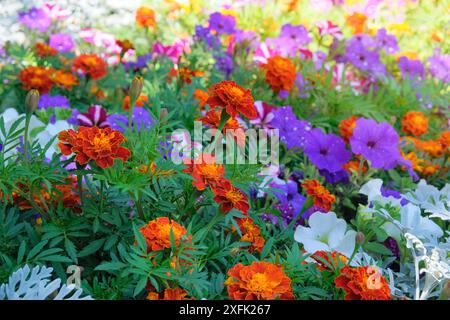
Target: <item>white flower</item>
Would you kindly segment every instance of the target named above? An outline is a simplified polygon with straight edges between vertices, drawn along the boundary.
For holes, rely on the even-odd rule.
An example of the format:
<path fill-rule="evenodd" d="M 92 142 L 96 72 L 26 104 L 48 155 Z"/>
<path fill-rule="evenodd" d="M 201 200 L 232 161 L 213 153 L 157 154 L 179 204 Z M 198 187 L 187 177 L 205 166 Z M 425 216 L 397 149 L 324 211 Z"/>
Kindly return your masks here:
<path fill-rule="evenodd" d="M 56 136 L 62 131 L 72 128 L 72 126 L 66 121 L 62 120 L 58 120 L 53 124 L 48 124 L 46 128 L 42 131 L 36 135 L 35 139 L 40 145 L 43 148 Z M 53 143 L 51 145 L 47 151 L 46 150 L 45 157 L 50 160 L 54 154 L 59 152 L 59 149 L 57 149 L 57 145 L 58 139 L 54 139 Z"/>
<path fill-rule="evenodd" d="M 390 204 L 394 206 L 401 206 L 401 199 L 398 199 L 391 196 L 386 197 L 382 195 L 381 189 L 384 182 L 380 179 L 372 179 L 362 186 L 359 192 L 361 194 L 367 195 L 368 199 L 368 203 L 375 201 L 383 205 L 386 204 Z"/>
<path fill-rule="evenodd" d="M 335 213 L 331 212 L 328 213 L 316 212 L 308 219 L 309 227 L 298 226 L 295 232 L 294 239 L 303 244 L 305 250 L 309 253 L 313 253 L 320 250 L 329 252 L 336 251 L 350 258 L 355 248 L 355 240 L 356 232 L 352 230 L 347 231 L 347 225 L 344 219 L 338 219 Z"/>

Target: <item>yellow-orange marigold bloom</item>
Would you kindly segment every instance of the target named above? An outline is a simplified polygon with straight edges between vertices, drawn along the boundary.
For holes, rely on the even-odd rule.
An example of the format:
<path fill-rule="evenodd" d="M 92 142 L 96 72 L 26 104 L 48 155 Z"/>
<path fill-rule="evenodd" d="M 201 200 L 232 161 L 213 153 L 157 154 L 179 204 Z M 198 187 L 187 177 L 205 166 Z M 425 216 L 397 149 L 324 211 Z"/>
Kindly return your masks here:
<path fill-rule="evenodd" d="M 242 235 L 240 239 L 241 242 L 250 242 L 251 244 L 249 251 L 252 252 L 256 251 L 257 252 L 261 252 L 262 248 L 264 247 L 265 241 L 263 237 L 261 237 L 261 230 L 259 226 L 255 224 L 251 218 L 247 217 L 248 218 L 240 218 L 236 219 L 240 231 Z"/>
<path fill-rule="evenodd" d="M 352 136 L 353 130 L 356 126 L 356 120 L 359 118 L 353 114 L 352 116 L 348 118 L 341 121 L 338 126 L 341 135 L 347 143 L 348 143 L 351 136 Z"/>
<path fill-rule="evenodd" d="M 207 186 L 214 187 L 222 180 L 225 170 L 223 164 L 217 164 L 216 161 L 215 156 L 210 154 L 203 154 L 198 157 L 203 161 L 194 160 L 193 163 L 188 164 L 188 167 L 182 171 L 189 174 L 195 179 L 191 184 L 199 190 L 204 190 Z"/>
<path fill-rule="evenodd" d="M 74 86 L 78 85 L 79 82 L 77 77 L 71 73 L 63 70 L 58 70 L 53 73 L 52 78 L 54 83 L 58 86 L 69 90 Z"/>
<path fill-rule="evenodd" d="M 347 25 L 351 27 L 352 29 L 353 34 L 359 34 L 364 32 L 365 24 L 367 20 L 367 16 L 363 14 L 358 12 L 354 12 L 354 13 L 346 17 L 346 21 Z"/>
<path fill-rule="evenodd" d="M 423 166 L 424 160 L 419 158 L 415 152 L 413 151 L 411 151 L 406 154 L 401 150 L 400 151 L 400 152 L 402 156 L 405 160 L 407 160 L 411 161 L 411 163 L 413 170 L 418 172 L 420 173 L 422 172 L 424 167 Z M 402 170 L 406 170 L 408 169 L 404 166 L 403 165 Z"/>
<path fill-rule="evenodd" d="M 41 67 L 30 66 L 20 71 L 18 77 L 22 84 L 24 89 L 26 90 L 37 89 L 41 94 L 49 92 L 53 86 L 52 75 L 54 71 L 53 69 L 48 69 Z"/>
<path fill-rule="evenodd" d="M 445 152 L 445 150 L 443 146 L 439 141 L 433 140 L 430 140 L 426 141 L 420 141 L 414 145 L 416 148 L 424 152 L 430 156 L 431 157 L 438 158 L 443 156 Z"/>
<path fill-rule="evenodd" d="M 218 184 L 213 187 L 212 190 L 215 196 L 214 197 L 215 202 L 219 204 L 221 209 L 223 213 L 227 213 L 234 208 L 240 211 L 246 215 L 250 207 L 248 201 L 248 199 L 244 192 L 237 188 L 232 185 L 229 181 L 225 179 L 221 179 Z"/>
<path fill-rule="evenodd" d="M 415 136 L 420 136 L 428 132 L 428 120 L 422 112 L 414 111 L 409 111 L 403 116 L 401 121 L 402 125 L 402 129 L 405 133 L 414 135 Z"/>
<path fill-rule="evenodd" d="M 147 103 L 148 105 L 149 100 L 147 96 L 142 94 L 141 94 L 137 100 L 135 104 L 135 107 L 143 107 L 144 103 Z M 129 110 L 130 106 L 130 96 L 126 96 L 123 101 L 123 103 L 122 108 L 125 110 Z"/>
<path fill-rule="evenodd" d="M 340 275 L 336 277 L 334 281 L 337 288 L 341 288 L 346 292 L 345 300 L 391 300 L 391 292 L 388 284 L 385 278 L 384 278 L 376 267 L 370 267 L 366 266 L 353 268 L 345 265 L 340 271 Z"/>
<path fill-rule="evenodd" d="M 176 288 L 169 288 L 165 289 L 163 294 L 155 292 L 150 292 L 147 297 L 147 300 L 196 300 L 193 298 L 188 298 L 189 293 L 187 291 L 178 287 Z"/>
<path fill-rule="evenodd" d="M 332 194 L 322 185 L 316 180 L 305 180 L 301 185 L 306 191 L 307 194 L 313 197 L 313 204 L 322 208 L 327 211 L 331 211 L 332 205 L 336 200 L 336 197 Z"/>
<path fill-rule="evenodd" d="M 95 54 L 81 54 L 73 59 L 73 71 L 76 72 L 80 71 L 87 75 L 89 75 L 92 79 L 97 80 L 106 76 L 107 72 L 107 64 L 105 61 Z"/>
<path fill-rule="evenodd" d="M 48 45 L 42 42 L 38 42 L 35 46 L 35 51 L 36 55 L 42 58 L 49 56 L 54 56 L 58 54 L 58 51 L 54 49 Z"/>
<path fill-rule="evenodd" d="M 311 258 L 314 259 L 317 263 L 317 268 L 321 271 L 327 270 L 332 271 L 336 268 L 338 268 L 344 264 L 346 264 L 348 260 L 347 257 L 335 251 L 331 253 L 324 251 L 316 251 L 315 253 L 311 255 Z M 332 261 L 330 260 L 330 256 L 331 254 Z"/>
<path fill-rule="evenodd" d="M 354 160 L 352 160 L 343 165 L 343 168 L 349 172 L 351 175 L 354 171 L 355 172 L 357 173 L 360 169 L 359 170 L 360 165 L 360 161 Z M 361 169 L 362 171 L 362 173 L 366 173 L 368 169 L 366 165 L 364 164 Z"/>
<path fill-rule="evenodd" d="M 450 151 L 449 146 L 450 148 L 450 131 L 444 131 L 446 132 L 442 132 L 437 140 L 443 147 L 443 149 L 447 152 L 445 153 L 449 153 Z"/>
<path fill-rule="evenodd" d="M 110 128 L 86 127 L 80 126 L 77 132 L 71 129 L 60 132 L 58 135 L 59 140 L 58 145 L 63 155 L 68 156 L 74 153 L 76 154 L 75 161 L 81 165 L 85 165 L 91 160 L 95 162 L 99 167 L 104 168 L 111 167 L 114 163 L 114 159 L 122 159 L 125 163 L 131 154 L 129 149 L 120 146 L 126 139 L 121 132 Z"/>
<path fill-rule="evenodd" d="M 195 77 L 200 77 L 204 76 L 204 72 L 197 70 L 190 70 L 190 69 L 186 67 L 182 67 L 178 69 L 173 68 L 169 71 L 168 78 L 168 82 L 169 82 L 175 77 L 179 77 L 180 80 L 188 84 L 192 84 L 192 78 Z"/>
<path fill-rule="evenodd" d="M 251 91 L 243 88 L 232 81 L 223 81 L 213 85 L 209 89 L 210 98 L 206 101 L 212 108 L 219 107 L 224 109 L 231 117 L 235 118 L 239 113 L 250 119 L 254 119 L 257 117 L 257 113 Z"/>
<path fill-rule="evenodd" d="M 148 7 L 142 6 L 137 9 L 136 14 L 136 23 L 141 27 L 149 27 L 153 28 L 156 27 L 156 18 L 155 11 Z"/>
<path fill-rule="evenodd" d="M 171 233 L 173 233 L 173 237 L 175 245 L 179 246 L 182 241 L 190 242 L 191 236 L 185 240 L 184 238 L 186 235 L 186 229 L 175 221 L 171 220 L 167 217 L 159 217 L 149 222 L 144 226 L 139 229 L 145 239 L 147 243 L 147 249 L 149 252 L 159 250 L 167 249 L 171 248 Z"/>
<path fill-rule="evenodd" d="M 279 56 L 276 56 L 269 58 L 267 63 L 263 66 L 266 70 L 266 77 L 265 81 L 270 85 L 273 91 L 277 93 L 280 91 L 290 91 L 295 81 L 296 76 L 296 72 L 295 67 L 290 59 Z"/>
<path fill-rule="evenodd" d="M 209 94 L 205 91 L 198 89 L 196 89 L 193 94 L 194 99 L 195 99 L 199 102 L 199 106 L 202 108 L 206 105 L 207 101 L 209 98 Z"/>
<path fill-rule="evenodd" d="M 262 262 L 254 261 L 251 265 L 245 266 L 240 263 L 231 268 L 228 272 L 229 277 L 225 282 L 225 284 L 228 288 L 228 295 L 231 300 L 273 300 L 277 299 L 284 300 L 293 300 L 294 298 L 293 291 L 291 287 L 291 279 L 284 273 L 283 268 L 272 263 L 262 261 Z"/>

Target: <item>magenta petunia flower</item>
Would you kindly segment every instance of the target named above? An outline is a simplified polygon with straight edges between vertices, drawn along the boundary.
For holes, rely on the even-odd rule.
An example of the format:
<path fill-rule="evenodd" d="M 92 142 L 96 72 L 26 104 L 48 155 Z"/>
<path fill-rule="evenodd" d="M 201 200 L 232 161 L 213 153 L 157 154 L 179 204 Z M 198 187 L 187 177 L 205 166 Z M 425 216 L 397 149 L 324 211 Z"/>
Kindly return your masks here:
<path fill-rule="evenodd" d="M 54 34 L 50 35 L 49 43 L 50 47 L 51 47 L 58 51 L 62 53 L 65 53 L 71 51 L 74 47 L 74 42 L 71 36 L 67 34 L 61 33 L 56 33 L 58 34 Z"/>
<path fill-rule="evenodd" d="M 324 169 L 331 173 L 333 173 L 342 170 L 342 166 L 351 159 L 351 152 L 346 149 L 345 142 L 343 139 L 334 134 L 326 134 L 319 128 L 315 128 L 310 131 L 305 144 L 305 153 L 311 161 L 319 170 Z"/>
<path fill-rule="evenodd" d="M 37 8 L 32 8 L 27 12 L 23 12 L 19 13 L 19 22 L 24 25 L 31 29 L 36 29 L 41 32 L 45 32 L 50 26 L 52 22 L 51 17 L 47 11 L 43 9 Z"/>
<path fill-rule="evenodd" d="M 90 107 L 89 108 L 87 113 L 77 114 L 77 118 L 79 125 L 84 126 L 91 127 L 96 126 L 100 128 L 108 127 L 110 125 L 107 121 L 107 114 L 105 110 L 99 105 L 94 105 Z"/>

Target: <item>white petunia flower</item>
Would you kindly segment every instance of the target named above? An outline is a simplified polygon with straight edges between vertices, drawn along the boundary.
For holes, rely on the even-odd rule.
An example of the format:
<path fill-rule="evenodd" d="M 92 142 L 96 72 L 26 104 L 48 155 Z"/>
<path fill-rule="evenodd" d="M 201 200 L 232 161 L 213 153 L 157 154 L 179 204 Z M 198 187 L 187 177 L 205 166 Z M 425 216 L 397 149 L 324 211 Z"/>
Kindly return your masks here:
<path fill-rule="evenodd" d="M 55 137 L 62 131 L 72 128 L 72 126 L 66 121 L 62 120 L 58 120 L 53 124 L 48 124 L 46 128 L 38 134 L 36 135 L 35 139 L 40 145 L 43 148 Z M 58 139 L 54 139 L 53 143 L 51 145 L 47 151 L 46 150 L 45 157 L 50 160 L 54 154 L 59 152 L 57 145 Z"/>

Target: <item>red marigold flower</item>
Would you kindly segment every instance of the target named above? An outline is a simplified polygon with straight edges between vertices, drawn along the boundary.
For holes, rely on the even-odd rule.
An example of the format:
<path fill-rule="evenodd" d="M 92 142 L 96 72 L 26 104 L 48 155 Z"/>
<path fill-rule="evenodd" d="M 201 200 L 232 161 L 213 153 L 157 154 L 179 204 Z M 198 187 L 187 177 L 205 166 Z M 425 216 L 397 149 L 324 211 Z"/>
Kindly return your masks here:
<path fill-rule="evenodd" d="M 144 103 L 147 103 L 148 105 L 149 100 L 147 96 L 142 94 L 141 94 L 137 100 L 134 107 L 143 107 Z M 123 103 L 122 108 L 125 110 L 129 110 L 130 106 L 130 96 L 126 96 L 123 101 Z"/>
<path fill-rule="evenodd" d="M 414 111 L 409 111 L 402 117 L 401 121 L 402 125 L 402 129 L 405 133 L 414 135 L 415 136 L 420 136 L 428 132 L 428 120 L 422 112 Z"/>
<path fill-rule="evenodd" d="M 346 264 L 348 260 L 347 257 L 335 251 L 331 253 L 324 251 L 316 251 L 315 253 L 311 255 L 311 258 L 315 260 L 317 263 L 317 268 L 321 271 L 327 270 L 332 271 L 336 268 L 338 268 L 344 264 Z M 331 254 L 332 261 L 330 260 L 330 256 Z"/>
<path fill-rule="evenodd" d="M 353 268 L 345 265 L 340 271 L 340 275 L 336 277 L 334 281 L 337 288 L 341 288 L 346 292 L 345 300 L 391 300 L 391 292 L 388 284 L 385 278 L 384 278 L 376 267 L 370 267 L 366 266 Z"/>
<path fill-rule="evenodd" d="M 74 58 L 73 63 L 73 71 L 76 72 L 80 71 L 84 74 L 89 75 L 92 79 L 97 80 L 106 76 L 107 72 L 107 64 L 105 61 L 95 54 L 82 54 Z"/>
<path fill-rule="evenodd" d="M 332 205 L 336 201 L 336 197 L 332 194 L 322 185 L 316 180 L 305 180 L 301 185 L 306 191 L 307 194 L 313 197 L 313 204 L 322 208 L 327 211 L 331 211 Z"/>
<path fill-rule="evenodd" d="M 260 252 L 264 246 L 265 242 L 264 238 L 260 236 L 261 231 L 260 227 L 255 224 L 251 218 L 247 217 L 248 218 L 240 218 L 236 219 L 240 231 L 242 235 L 240 239 L 241 242 L 249 242 L 252 244 L 248 251 L 252 252 Z"/>
<path fill-rule="evenodd" d="M 150 8 L 142 6 L 137 9 L 136 14 L 136 23 L 141 27 L 148 27 L 155 28 L 156 26 L 156 16 L 154 10 Z"/>
<path fill-rule="evenodd" d="M 295 81 L 296 76 L 296 72 L 295 67 L 290 59 L 279 56 L 275 56 L 268 59 L 267 63 L 262 67 L 266 69 L 266 81 L 271 87 L 273 91 L 277 93 L 281 91 L 287 91 L 289 92 L 292 88 Z"/>
<path fill-rule="evenodd" d="M 18 76 L 19 80 L 22 82 L 24 90 L 29 90 L 34 89 L 38 90 L 41 94 L 49 92 L 53 86 L 52 75 L 54 71 L 53 69 L 48 69 L 40 67 L 29 66 L 21 71 Z"/>
<path fill-rule="evenodd" d="M 223 108 L 231 117 L 235 118 L 239 113 L 250 119 L 255 119 L 257 116 L 257 112 L 254 104 L 254 100 L 249 89 L 244 89 L 232 81 L 223 81 L 211 86 L 209 89 L 210 98 L 206 102 L 213 108 L 218 107 Z"/>
<path fill-rule="evenodd" d="M 202 161 L 194 160 L 183 172 L 191 174 L 194 180 L 191 184 L 199 190 L 204 190 L 207 186 L 214 187 L 223 179 L 224 171 L 224 166 L 221 164 L 216 164 L 215 156 L 210 154 L 202 154 L 201 157 Z"/>
<path fill-rule="evenodd" d="M 186 240 L 186 229 L 175 221 L 171 220 L 167 217 L 159 217 L 149 222 L 144 226 L 139 229 L 145 239 L 147 243 L 147 248 L 148 252 L 159 250 L 167 249 L 171 248 L 171 231 L 173 234 L 174 242 L 178 247 L 182 241 L 188 242 L 192 239 L 190 235 Z"/>
<path fill-rule="evenodd" d="M 49 56 L 54 56 L 58 54 L 58 51 L 54 49 L 48 45 L 42 42 L 38 42 L 37 44 L 36 42 L 35 49 L 36 55 L 42 58 Z"/>
<path fill-rule="evenodd" d="M 76 153 L 75 161 L 81 165 L 84 165 L 93 160 L 99 167 L 104 168 L 111 167 L 114 163 L 114 159 L 121 158 L 125 163 L 131 154 L 129 149 L 120 146 L 126 139 L 121 132 L 112 129 L 108 127 L 106 128 L 91 127 L 91 128 L 80 126 L 77 133 L 71 129 L 60 132 L 58 135 L 59 140 L 58 145 L 63 155 L 67 156 Z"/>
<path fill-rule="evenodd" d="M 229 277 L 225 282 L 225 284 L 228 288 L 228 294 L 230 299 L 235 300 L 273 300 L 277 299 L 286 300 L 293 300 L 294 298 L 293 291 L 291 287 L 291 280 L 284 272 L 282 266 L 278 266 L 272 263 L 266 262 L 260 262 L 254 261 L 251 265 L 245 266 L 240 263 L 231 268 L 228 272 Z"/>
<path fill-rule="evenodd" d="M 353 114 L 352 116 L 348 118 L 343 120 L 339 123 L 338 127 L 340 131 L 340 134 L 348 144 L 349 140 L 353 133 L 353 130 L 356 126 L 356 120 L 359 118 Z"/>
<path fill-rule="evenodd" d="M 193 298 L 187 298 L 186 296 L 190 295 L 187 291 L 178 287 L 176 288 L 169 288 L 165 289 L 163 295 L 161 295 L 161 293 L 154 292 L 150 292 L 147 297 L 147 300 L 196 300 Z"/>
<path fill-rule="evenodd" d="M 239 189 L 235 187 L 226 179 L 222 179 L 219 184 L 212 189 L 215 195 L 214 199 L 220 206 L 223 213 L 227 213 L 234 208 L 240 211 L 246 215 L 250 207 L 249 205 L 247 196 Z"/>
<path fill-rule="evenodd" d="M 70 90 L 72 87 L 78 85 L 79 82 L 77 77 L 71 73 L 63 70 L 56 70 L 52 75 L 52 79 L 55 84 L 60 87 L 66 89 Z"/>

